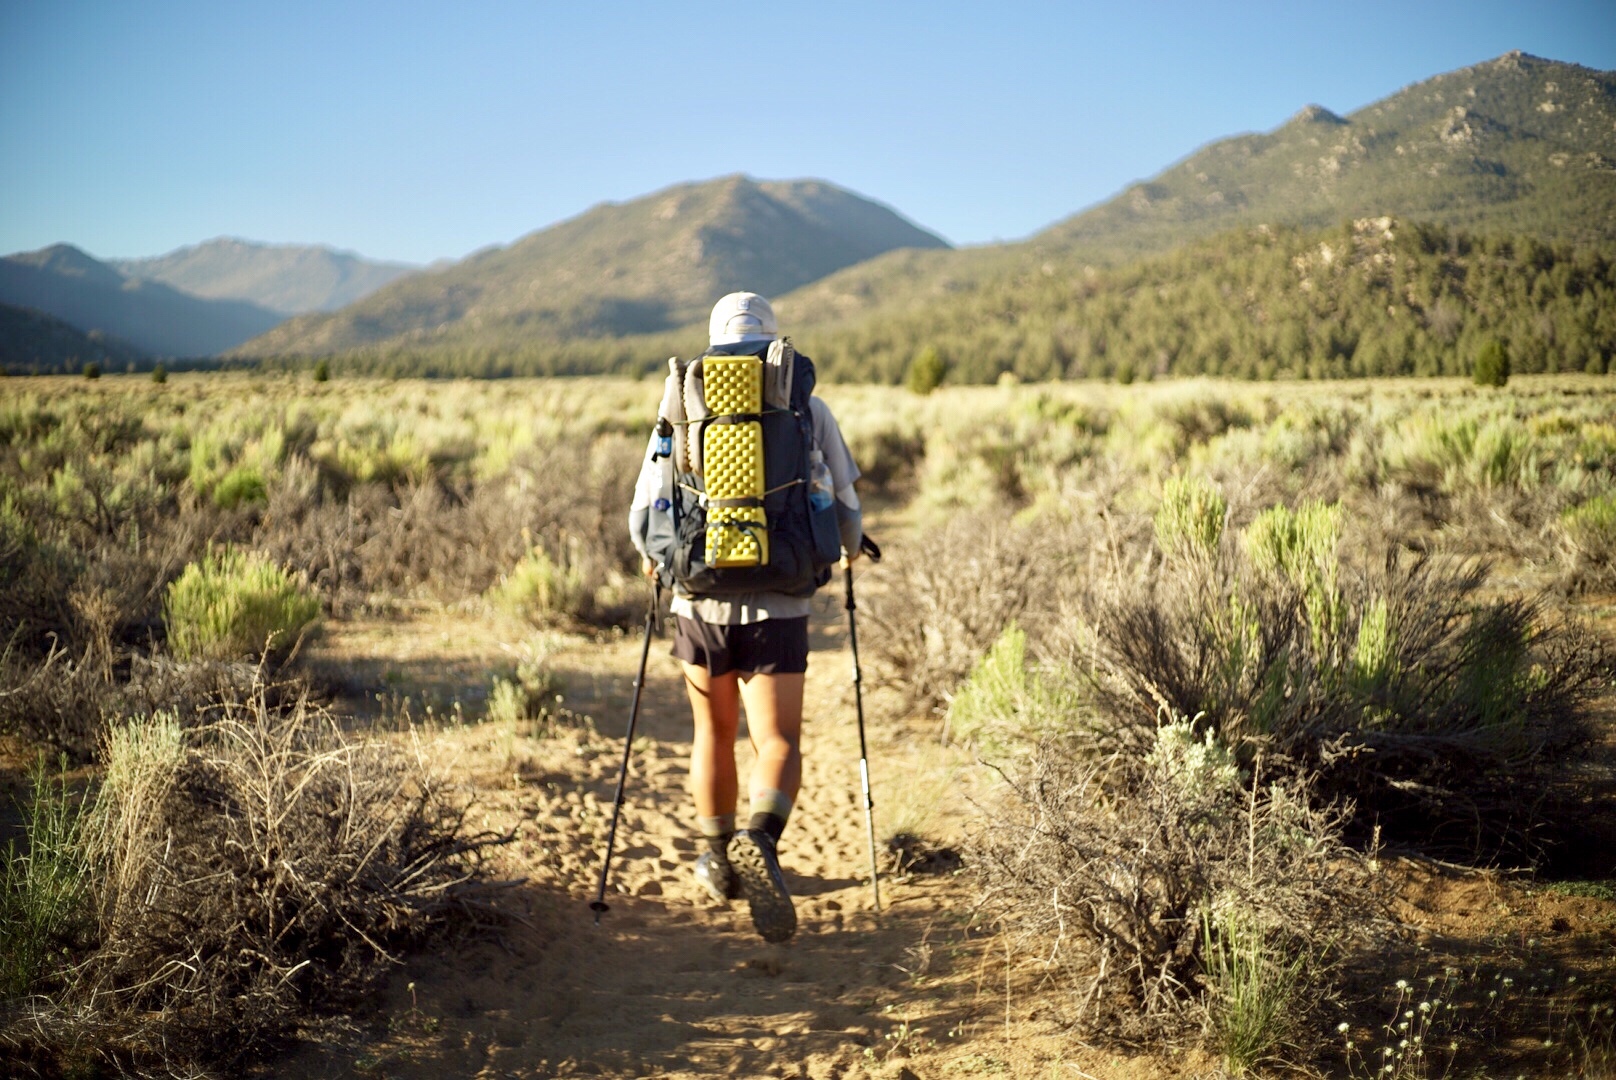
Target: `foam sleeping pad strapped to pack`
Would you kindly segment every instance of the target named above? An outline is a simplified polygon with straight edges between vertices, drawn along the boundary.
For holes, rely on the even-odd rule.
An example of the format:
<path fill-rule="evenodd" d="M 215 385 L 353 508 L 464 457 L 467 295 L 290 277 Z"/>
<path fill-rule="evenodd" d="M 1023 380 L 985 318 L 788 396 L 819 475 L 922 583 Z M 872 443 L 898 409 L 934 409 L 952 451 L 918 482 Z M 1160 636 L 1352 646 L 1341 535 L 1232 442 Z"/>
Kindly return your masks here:
<path fill-rule="evenodd" d="M 703 394 L 707 410 L 714 419 L 703 424 L 700 455 L 708 507 L 705 554 L 707 565 L 715 567 L 761 566 L 769 562 L 767 523 L 762 503 L 765 490 L 764 445 L 762 426 L 762 362 L 758 356 L 708 357 L 703 360 Z"/>

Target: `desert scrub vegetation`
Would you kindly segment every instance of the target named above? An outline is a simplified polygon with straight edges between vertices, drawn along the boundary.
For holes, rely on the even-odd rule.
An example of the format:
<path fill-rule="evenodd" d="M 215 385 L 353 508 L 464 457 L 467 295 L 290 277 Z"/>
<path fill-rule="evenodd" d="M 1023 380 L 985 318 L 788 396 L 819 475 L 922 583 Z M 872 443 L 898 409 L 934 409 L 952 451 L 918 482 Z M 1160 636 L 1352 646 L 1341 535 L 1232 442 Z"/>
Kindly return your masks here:
<path fill-rule="evenodd" d="M 394 950 L 477 914 L 483 853 L 502 838 L 470 829 L 465 804 L 425 767 L 418 748 L 348 736 L 334 717 L 299 697 L 280 702 L 262 683 L 245 696 L 225 699 L 192 716 L 161 712 L 114 723 L 105 732 L 95 793 L 78 797 L 38 776 L 27 859 L 7 864 L 5 905 L 28 916 L 6 935 L 24 934 L 26 948 L 7 950 L 7 993 L 0 1007 L 0 1044 L 11 1058 L 43 1068 L 189 1072 L 245 1062 L 310 1008 L 348 1002 L 371 983 Z M 65 895 L 81 924 L 70 938 L 61 910 Z M 55 946 L 44 961 L 28 950 L 41 941 Z"/>
<path fill-rule="evenodd" d="M 1616 393 L 1605 378 L 1515 374 L 1505 388 L 1476 388 L 1467 379 L 1268 385 L 1149 380 L 1131 384 L 940 386 L 922 397 L 898 387 L 822 385 L 865 470 L 888 554 L 867 592 L 869 677 L 884 707 L 933 722 L 949 761 L 985 758 L 1009 779 L 982 799 L 975 860 L 993 914 L 1071 993 L 1069 1015 L 1098 1037 L 1207 1040 L 1236 1072 L 1319 1053 L 1319 1012 L 1357 938 L 1334 927 L 1333 912 L 1366 911 L 1362 854 L 1374 840 L 1450 858 L 1530 862 L 1551 855 L 1590 743 L 1590 702 L 1611 685 L 1605 653 L 1563 606 L 1570 594 L 1606 581 L 1605 510 L 1616 493 Z M 653 382 L 390 382 L 353 379 L 338 361 L 332 377 L 174 374 L 170 379 L 18 380 L 0 411 L 0 727 L 96 765 L 83 844 L 96 919 L 43 935 L 74 964 L 45 971 L 7 1013 L 34 1047 L 71 1047 L 65 1008 L 93 1019 L 122 1062 L 139 1056 L 138 1011 L 199 1060 L 222 1051 L 188 1001 L 262 1039 L 311 1003 L 341 1001 L 382 956 L 452 911 L 366 928 L 355 953 L 336 949 L 314 866 L 282 887 L 292 911 L 231 893 L 232 911 L 266 918 L 303 952 L 272 953 L 259 923 L 194 936 L 216 952 L 180 960 L 231 989 L 218 1006 L 163 957 L 188 935 L 156 915 L 108 920 L 108 873 L 186 905 L 181 869 L 124 858 L 100 816 L 96 791 L 163 789 L 154 819 L 201 829 L 239 781 L 225 714 L 274 730 L 313 798 L 374 754 L 286 690 L 256 694 L 252 664 L 196 658 L 166 611 L 229 551 L 285 573 L 328 618 L 375 616 L 426 602 L 502 610 L 550 628 L 586 631 L 635 621 L 642 595 L 623 521 L 658 390 Z M 511 759 L 518 735 L 556 723 L 549 684 L 523 670 L 494 684 L 487 712 Z M 175 840 L 197 880 L 258 834 Z M 275 717 L 299 716 L 327 742 L 287 744 Z M 309 818 L 310 857 L 341 859 Z M 269 959 L 241 969 L 220 958 L 245 946 Z M 116 773 L 128 754 L 172 767 Z M 245 655 L 281 637 L 259 629 Z M 423 781 L 396 788 L 406 808 Z"/>
<path fill-rule="evenodd" d="M 979 788 L 969 857 L 983 891 L 983 909 L 1033 969 L 1069 989 L 1068 1019 L 1093 1040 L 1207 1045 L 1237 1074 L 1327 1059 L 1346 968 L 1388 941 L 1375 855 L 1382 848 L 1485 865 L 1545 865 L 1573 842 L 1582 787 L 1600 731 L 1595 707 L 1613 686 L 1609 646 L 1562 605 L 1563 587 L 1596 565 L 1574 537 L 1616 487 L 1616 462 L 1604 448 L 1611 392 L 1600 382 L 1515 378 L 1505 391 L 1456 383 L 1356 384 L 1349 388 L 1207 386 L 938 388 L 899 420 L 927 433 L 918 493 L 905 509 L 916 532 L 889 543 L 881 590 L 871 590 L 873 660 L 900 709 L 941 714 L 940 734 L 1004 774 L 996 790 Z M 856 414 L 880 416 L 877 392 L 840 387 Z"/>
<path fill-rule="evenodd" d="M 588 627 L 624 618 L 635 560 L 621 523 L 654 394 L 639 385 L 530 384 L 513 396 L 509 385 L 372 384 L 356 395 L 352 384 L 180 373 L 162 384 L 114 376 L 96 383 L 12 379 L 0 411 L 0 621 L 5 692 L 36 696 L 58 683 L 45 714 L 0 697 L 0 723 L 87 753 L 101 717 L 71 718 L 92 682 L 123 685 L 133 658 L 259 653 L 273 634 L 282 649 L 293 644 L 311 609 L 301 584 L 289 591 L 268 579 L 279 570 L 303 584 L 324 613 L 342 616 L 416 602 L 475 602 L 536 552 L 580 575 L 580 585 L 546 616 Z M 224 582 L 243 575 L 260 577 L 255 587 Z M 56 690 L 81 682 L 86 692 L 68 696 Z M 42 666 L 67 679 L 33 679 Z"/>
<path fill-rule="evenodd" d="M 1594 735 L 1590 711 L 1594 698 L 1609 687 L 1610 654 L 1594 635 L 1572 619 L 1552 620 L 1532 598 L 1488 596 L 1486 567 L 1434 557 L 1390 554 L 1368 565 L 1344 557 L 1342 505 L 1312 502 L 1266 509 L 1236 536 L 1195 558 L 1168 559 L 1148 581 L 1096 587 L 1084 605 L 1086 616 L 1071 645 L 1073 662 L 1086 665 L 1090 694 L 1108 720 L 1090 731 L 1097 748 L 1133 751 L 1153 737 L 1156 708 L 1196 717 L 1248 757 L 1265 750 L 1276 767 L 1308 773 L 1325 798 L 1352 800 L 1361 811 L 1354 830 L 1362 837 L 1377 826 L 1388 838 L 1478 861 L 1529 856 L 1554 808 L 1545 804 Z"/>
<path fill-rule="evenodd" d="M 1126 1042 L 1195 1041 L 1208 1029 L 1238 1072 L 1296 1049 L 1329 996 L 1331 967 L 1350 945 L 1363 941 L 1373 923 L 1374 899 L 1365 865 L 1341 841 L 1338 809 L 1320 806 L 1300 779 L 1275 780 L 1263 774 L 1261 761 L 1242 771 L 1230 749 L 1194 720 L 1164 715 L 1147 752 L 1094 758 L 1061 745 L 1060 735 L 1046 738 L 1027 765 L 1006 773 L 1005 793 L 974 833 L 968 853 L 982 880 L 984 908 L 1037 963 L 1069 989 L 1069 1018 L 1083 1030 Z"/>

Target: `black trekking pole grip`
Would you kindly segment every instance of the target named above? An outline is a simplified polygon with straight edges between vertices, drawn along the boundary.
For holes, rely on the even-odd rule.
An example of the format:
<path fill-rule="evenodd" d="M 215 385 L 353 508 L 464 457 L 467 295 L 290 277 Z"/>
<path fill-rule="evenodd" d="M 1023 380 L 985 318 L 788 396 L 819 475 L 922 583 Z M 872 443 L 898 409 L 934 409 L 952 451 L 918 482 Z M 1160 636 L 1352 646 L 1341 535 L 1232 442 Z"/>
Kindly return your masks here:
<path fill-rule="evenodd" d="M 598 926 L 601 914 L 611 910 L 604 898 L 620 815 L 624 802 L 626 783 L 644 682 L 650 644 L 660 605 L 661 584 L 659 579 L 653 584 L 653 592 L 646 618 L 645 630 L 622 759 L 614 800 L 613 812 L 597 886 L 596 896 L 589 906 L 595 914 L 594 921 Z"/>

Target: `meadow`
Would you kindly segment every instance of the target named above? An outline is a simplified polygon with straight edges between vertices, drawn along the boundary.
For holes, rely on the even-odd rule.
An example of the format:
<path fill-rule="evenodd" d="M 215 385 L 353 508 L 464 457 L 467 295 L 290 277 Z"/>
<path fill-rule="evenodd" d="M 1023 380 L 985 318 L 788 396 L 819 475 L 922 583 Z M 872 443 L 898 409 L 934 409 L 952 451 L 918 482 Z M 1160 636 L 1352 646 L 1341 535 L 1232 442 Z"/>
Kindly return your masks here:
<path fill-rule="evenodd" d="M 961 923 L 1022 964 L 1004 986 L 1050 1014 L 1071 1044 L 1201 1060 L 1206 1075 L 1606 1075 L 1616 1072 L 1616 994 L 1611 633 L 1616 631 L 1616 384 L 1599 375 L 1527 375 L 1496 389 L 1453 378 L 1261 383 L 1200 380 L 905 388 L 823 385 L 864 474 L 860 487 L 887 561 L 866 573 L 860 632 L 873 711 L 925 761 L 890 781 L 889 858 L 949 867 Z M 0 897 L 0 1050 L 38 1074 L 242 1069 L 311 1016 L 364 1010 L 397 955 L 502 925 L 498 883 L 513 833 L 478 818 L 479 780 L 443 775 L 419 741 L 444 724 L 496 729 L 507 761 L 582 724 L 540 649 L 456 700 L 453 718 L 354 687 L 308 657 L 347 625 L 405 624 L 428 611 L 519 625 L 534 638 L 605 650 L 638 625 L 644 604 L 625 514 L 661 384 L 648 380 L 313 380 L 305 373 L 6 379 L 0 413 L 0 726 L 14 813 Z M 1424 873 L 1578 899 L 1560 943 L 1422 939 L 1405 885 Z M 883 1076 L 928 1053 L 908 1023 L 864 1064 Z"/>

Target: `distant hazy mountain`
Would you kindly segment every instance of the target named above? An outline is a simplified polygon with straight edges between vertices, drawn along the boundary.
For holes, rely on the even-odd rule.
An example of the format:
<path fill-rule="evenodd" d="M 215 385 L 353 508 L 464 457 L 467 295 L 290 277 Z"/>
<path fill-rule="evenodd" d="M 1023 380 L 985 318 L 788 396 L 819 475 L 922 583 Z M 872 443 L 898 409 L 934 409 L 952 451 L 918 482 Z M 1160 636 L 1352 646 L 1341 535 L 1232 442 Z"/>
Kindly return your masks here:
<path fill-rule="evenodd" d="M 716 180 L 677 186 L 622 204 L 603 203 L 584 214 L 443 269 L 413 274 L 334 314 L 298 317 L 238 351 L 245 354 L 314 354 L 383 343 L 494 348 L 540 339 L 611 336 L 659 331 L 703 319 L 716 297 L 742 287 L 774 296 L 896 247 L 947 248 L 946 243 L 885 207 L 821 181 L 758 182 L 738 175 Z"/>
<path fill-rule="evenodd" d="M 87 334 L 58 319 L 35 310 L 0 304 L 0 370 L 8 374 L 42 374 L 79 372 L 87 363 L 95 362 L 108 372 L 122 370 L 145 359 L 140 351 L 124 342 L 97 332 Z"/>
<path fill-rule="evenodd" d="M 1344 117 L 1313 104 L 1270 133 L 1237 136 L 1211 144 L 1155 176 L 1020 243 L 968 249 L 944 255 L 893 253 L 827 277 L 779 301 L 778 310 L 795 326 L 823 324 L 905 309 L 1021 272 L 1068 272 L 1071 266 L 1115 264 L 1230 229 L 1260 224 L 1322 227 L 1357 218 L 1389 215 L 1483 232 L 1504 232 L 1558 242 L 1616 244 L 1616 74 L 1515 53 L 1426 80 Z"/>
<path fill-rule="evenodd" d="M 160 283 L 129 278 L 71 245 L 59 244 L 34 252 L 14 254 L 0 259 L 0 303 L 34 309 L 55 317 L 86 333 L 94 331 L 121 339 L 143 351 L 158 356 L 197 357 L 216 355 L 278 324 L 281 315 L 246 302 L 212 300 L 193 296 Z"/>
<path fill-rule="evenodd" d="M 160 282 L 204 298 L 247 301 L 285 316 L 339 309 L 418 269 L 407 264 L 374 261 L 323 246 L 271 245 L 230 238 L 218 238 L 152 258 L 108 260 L 108 264 L 127 276 Z"/>

